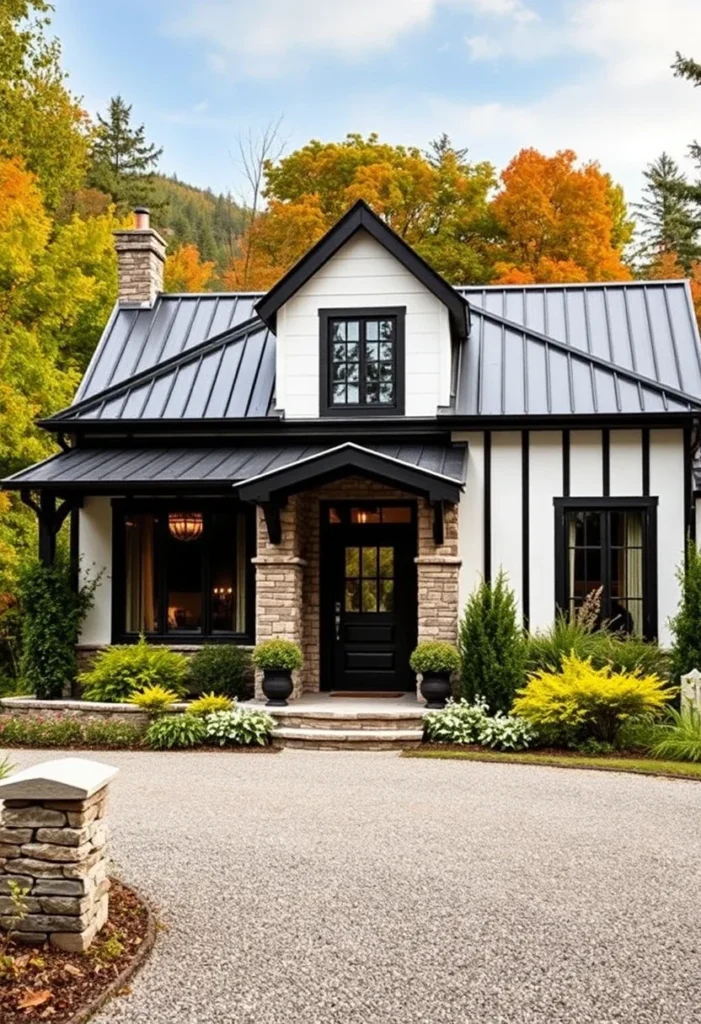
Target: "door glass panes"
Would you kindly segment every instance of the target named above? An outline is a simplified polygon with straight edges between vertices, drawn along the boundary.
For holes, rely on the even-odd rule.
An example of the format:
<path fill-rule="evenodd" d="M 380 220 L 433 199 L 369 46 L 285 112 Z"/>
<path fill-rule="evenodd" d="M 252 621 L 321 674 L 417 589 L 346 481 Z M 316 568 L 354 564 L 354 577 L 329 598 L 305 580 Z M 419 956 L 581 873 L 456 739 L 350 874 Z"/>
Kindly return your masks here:
<path fill-rule="evenodd" d="M 330 379 L 329 384 L 331 405 L 394 405 L 396 400 L 396 327 L 394 318 L 360 318 L 356 319 L 334 319 L 330 321 Z"/>
<path fill-rule="evenodd" d="M 348 613 L 361 613 L 392 612 L 394 608 L 394 548 L 386 546 L 345 547 L 344 609 Z"/>
<path fill-rule="evenodd" d="M 610 515 L 611 557 L 611 597 L 608 612 L 610 628 L 628 633 L 642 633 L 643 627 L 643 529 L 641 513 L 628 511 L 612 511 Z"/>
<path fill-rule="evenodd" d="M 127 515 L 125 522 L 125 562 L 126 592 L 125 625 L 127 632 L 140 633 L 152 633 L 158 630 L 158 588 L 156 572 L 157 559 L 156 554 L 158 518 L 151 514 L 135 514 Z"/>

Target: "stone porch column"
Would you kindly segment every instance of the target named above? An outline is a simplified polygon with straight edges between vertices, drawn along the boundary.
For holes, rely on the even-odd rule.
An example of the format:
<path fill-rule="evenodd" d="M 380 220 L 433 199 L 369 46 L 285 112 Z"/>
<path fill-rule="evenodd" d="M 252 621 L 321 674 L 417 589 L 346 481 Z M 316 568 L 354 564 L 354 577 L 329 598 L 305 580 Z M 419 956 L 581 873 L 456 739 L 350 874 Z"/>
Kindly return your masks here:
<path fill-rule="evenodd" d="M 444 640 L 454 644 L 457 639 L 459 613 L 458 600 L 458 577 L 461 560 L 458 555 L 458 527 L 457 506 L 446 507 L 444 522 L 444 543 L 438 547 L 434 542 L 431 507 L 424 503 L 419 516 L 417 571 L 418 599 L 418 641 Z"/>
<path fill-rule="evenodd" d="M 16 939 L 31 944 L 41 944 L 48 940 L 54 947 L 73 952 L 84 952 L 107 921 L 109 883 L 106 827 L 104 821 L 107 786 L 119 769 L 82 758 L 65 758 L 43 763 L 20 772 L 0 782 L 0 797 L 4 802 L 0 823 L 0 931 L 11 929 Z M 27 915 L 17 923 L 12 919 L 13 905 L 10 896 L 12 881 L 25 890 Z"/>
<path fill-rule="evenodd" d="M 276 545 L 270 542 L 262 509 L 257 509 L 257 525 L 258 555 L 251 560 L 256 568 L 256 642 L 268 639 L 290 639 L 303 646 L 303 578 L 306 561 L 300 556 L 301 544 L 302 508 L 298 496 L 292 496 L 280 511 L 281 533 L 281 543 Z M 302 680 L 300 672 L 294 671 L 293 676 L 294 689 L 291 697 L 296 698 L 302 694 Z M 262 687 L 262 672 L 256 670 L 255 693 L 257 699 L 263 698 Z"/>

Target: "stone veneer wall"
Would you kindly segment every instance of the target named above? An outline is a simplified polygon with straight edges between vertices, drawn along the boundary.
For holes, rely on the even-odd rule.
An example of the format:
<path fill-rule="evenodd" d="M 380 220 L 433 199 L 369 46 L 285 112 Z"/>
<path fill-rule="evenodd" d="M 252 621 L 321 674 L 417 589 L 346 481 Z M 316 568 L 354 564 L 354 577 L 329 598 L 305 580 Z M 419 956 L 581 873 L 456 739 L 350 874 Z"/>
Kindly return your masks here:
<path fill-rule="evenodd" d="M 108 915 L 107 836 L 104 820 L 107 789 L 103 789 L 84 800 L 38 800 L 6 799 L 0 819 L 0 929 L 12 926 L 17 939 L 30 944 L 41 944 L 47 941 L 61 949 L 80 952 L 86 950 L 105 923 Z M 29 890 L 26 899 L 28 914 L 15 925 L 7 915 L 12 913 L 12 902 L 9 896 L 11 880 Z"/>
<path fill-rule="evenodd" d="M 257 509 L 257 555 L 251 560 L 256 568 L 256 642 L 272 638 L 293 640 L 303 645 L 303 576 L 306 563 L 301 554 L 303 539 L 303 528 L 301 522 L 302 504 L 299 496 L 292 496 L 280 513 L 281 519 L 282 540 L 278 546 L 270 542 L 262 510 Z M 295 672 L 293 676 L 294 686 L 293 696 L 298 697 L 302 691 L 301 673 Z M 256 697 L 262 697 L 262 673 L 257 671 L 255 685 Z"/>
<path fill-rule="evenodd" d="M 304 656 L 304 667 L 295 683 L 295 693 L 320 690 L 320 604 L 319 581 L 320 559 L 320 502 L 338 500 L 407 500 L 418 505 L 418 554 L 416 559 L 418 595 L 418 640 L 445 639 L 455 643 L 458 620 L 458 519 L 456 506 L 445 506 L 444 544 L 438 547 L 433 542 L 433 510 L 429 503 L 410 494 L 364 478 L 351 476 L 343 480 L 312 489 L 292 498 L 281 513 L 282 543 L 278 546 L 270 545 L 262 513 L 258 512 L 258 547 L 256 587 L 257 622 L 257 639 L 280 635 L 301 643 Z"/>

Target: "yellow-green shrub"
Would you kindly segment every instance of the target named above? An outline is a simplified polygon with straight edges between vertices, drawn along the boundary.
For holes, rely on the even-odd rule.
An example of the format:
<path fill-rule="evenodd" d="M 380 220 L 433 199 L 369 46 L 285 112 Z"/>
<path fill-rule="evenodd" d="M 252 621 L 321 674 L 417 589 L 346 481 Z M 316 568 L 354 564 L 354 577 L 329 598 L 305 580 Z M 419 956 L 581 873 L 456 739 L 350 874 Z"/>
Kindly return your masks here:
<path fill-rule="evenodd" d="M 677 690 L 666 686 L 658 676 L 616 671 L 609 666 L 594 668 L 589 660 L 571 654 L 562 658 L 562 670 L 558 674 L 543 670 L 533 674 L 524 688 L 518 691 L 512 709 L 513 713 L 526 719 L 535 727 L 542 738 L 551 742 L 573 744 L 591 738 L 612 744 L 621 725 L 631 717 L 660 714 L 675 695 Z"/>
<path fill-rule="evenodd" d="M 166 711 L 172 704 L 178 700 L 178 694 L 171 690 L 159 685 L 151 685 L 132 691 L 126 702 L 138 705 L 141 709 L 153 715 L 160 714 Z"/>
<path fill-rule="evenodd" d="M 187 709 L 187 713 L 200 717 L 215 712 L 232 710 L 234 702 L 230 698 L 223 694 L 217 694 L 213 693 L 204 694 L 190 704 Z"/>

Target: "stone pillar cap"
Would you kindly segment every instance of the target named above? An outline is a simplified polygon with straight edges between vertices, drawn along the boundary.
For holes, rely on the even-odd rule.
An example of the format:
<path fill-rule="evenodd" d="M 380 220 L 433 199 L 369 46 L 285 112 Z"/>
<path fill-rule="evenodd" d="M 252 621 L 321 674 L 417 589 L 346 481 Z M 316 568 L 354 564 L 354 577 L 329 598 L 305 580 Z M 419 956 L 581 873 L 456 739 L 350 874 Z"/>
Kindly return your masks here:
<path fill-rule="evenodd" d="M 120 770 L 116 767 L 83 758 L 72 757 L 43 762 L 23 770 L 0 782 L 0 799 L 39 800 L 85 800 L 106 786 Z"/>

